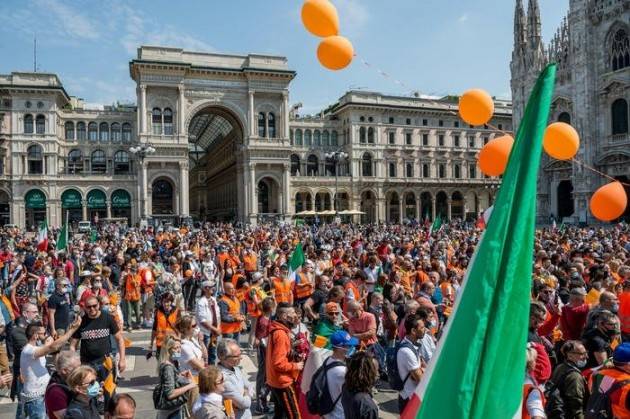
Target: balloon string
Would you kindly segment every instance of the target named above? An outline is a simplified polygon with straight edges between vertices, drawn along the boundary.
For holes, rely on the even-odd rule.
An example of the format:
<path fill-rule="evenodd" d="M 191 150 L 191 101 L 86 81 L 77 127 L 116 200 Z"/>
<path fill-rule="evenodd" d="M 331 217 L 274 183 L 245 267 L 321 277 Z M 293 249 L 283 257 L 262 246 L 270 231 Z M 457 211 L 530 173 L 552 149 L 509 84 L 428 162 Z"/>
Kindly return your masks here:
<path fill-rule="evenodd" d="M 630 187 L 630 184 L 623 182 L 620 181 L 607 174 L 600 171 L 575 158 L 571 159 L 576 163 L 580 165 L 584 168 L 593 172 L 614 182 L 618 182 L 625 186 L 626 186 Z"/>

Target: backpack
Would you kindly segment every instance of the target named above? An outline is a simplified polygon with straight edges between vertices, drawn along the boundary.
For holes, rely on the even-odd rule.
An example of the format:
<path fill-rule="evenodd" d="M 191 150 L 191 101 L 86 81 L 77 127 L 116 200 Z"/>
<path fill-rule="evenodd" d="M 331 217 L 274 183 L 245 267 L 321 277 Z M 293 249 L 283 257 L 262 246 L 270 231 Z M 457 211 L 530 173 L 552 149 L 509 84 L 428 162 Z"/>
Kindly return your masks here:
<path fill-rule="evenodd" d="M 610 395 L 624 386 L 630 383 L 630 380 L 623 380 L 621 381 L 616 381 L 607 391 L 603 392 L 600 391 L 600 387 L 601 381 L 598 382 L 597 385 L 593 385 L 592 393 L 589 399 L 585 413 L 584 419 L 594 419 L 613 418 L 612 405 Z"/>
<path fill-rule="evenodd" d="M 159 371 L 160 381 L 153 390 L 152 398 L 155 410 L 172 410 L 182 406 L 188 401 L 189 392 L 187 392 L 174 399 L 169 400 L 164 392 L 162 384 L 162 376 L 166 374 L 173 374 L 176 379 L 176 384 L 175 389 L 188 384 L 183 382 L 177 377 L 178 373 L 174 366 L 170 364 L 162 364 Z M 172 369 L 169 373 L 165 370 Z"/>
<path fill-rule="evenodd" d="M 561 394 L 560 388 L 564 383 L 565 380 L 568 375 L 574 372 L 580 374 L 578 370 L 572 368 L 561 376 L 559 378 L 557 384 L 550 380 L 545 384 L 544 397 L 546 399 L 545 412 L 548 419 L 565 419 L 564 406 L 564 401 Z"/>
<path fill-rule="evenodd" d="M 336 400 L 332 400 L 327 380 L 327 371 L 335 367 L 345 365 L 342 361 L 334 360 L 331 362 L 326 362 L 321 366 L 317 370 L 313 376 L 310 388 L 306 395 L 306 402 L 309 413 L 316 415 L 324 415 L 332 412 L 335 406 L 341 397 L 341 392 Z"/>
<path fill-rule="evenodd" d="M 410 349 L 418 356 L 418 352 L 411 344 L 408 340 L 404 339 L 396 344 L 395 348 L 388 348 L 386 355 L 386 362 L 388 381 L 390 387 L 394 390 L 399 391 L 403 390 L 405 384 L 411 373 L 410 371 L 403 380 L 399 372 L 397 359 L 399 350 L 403 347 L 406 347 Z"/>

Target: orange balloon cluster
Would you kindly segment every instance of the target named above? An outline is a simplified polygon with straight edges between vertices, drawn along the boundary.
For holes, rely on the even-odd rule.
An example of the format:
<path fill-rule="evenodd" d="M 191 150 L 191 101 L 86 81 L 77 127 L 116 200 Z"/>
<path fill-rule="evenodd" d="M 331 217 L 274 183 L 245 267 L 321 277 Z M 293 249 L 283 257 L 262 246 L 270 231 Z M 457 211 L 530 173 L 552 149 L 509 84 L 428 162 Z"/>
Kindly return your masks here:
<path fill-rule="evenodd" d="M 345 37 L 338 35 L 339 31 L 339 20 L 336 8 L 329 0 L 305 0 L 301 12 L 301 16 L 303 24 L 307 30 L 316 36 L 324 38 L 320 43 L 317 50 L 317 56 L 320 63 L 326 68 L 332 70 L 340 70 L 346 67 L 351 63 L 354 56 L 354 50 L 350 41 Z"/>
<path fill-rule="evenodd" d="M 561 122 L 557 122 L 548 126 L 545 132 L 543 142 L 543 147 L 547 154 L 556 159 L 561 160 L 570 160 L 576 155 L 579 148 L 580 140 L 577 131 L 569 124 Z"/>
<path fill-rule="evenodd" d="M 598 219 L 602 221 L 611 221 L 620 217 L 624 212 L 627 206 L 628 199 L 623 186 L 620 182 L 615 181 L 599 188 L 592 196 L 590 202 L 590 208 L 593 215 Z"/>
<path fill-rule="evenodd" d="M 506 135 L 494 139 L 490 141 L 483 147 L 478 156 L 478 162 L 481 172 L 488 176 L 498 176 L 503 174 L 506 168 L 509 158 L 510 153 L 514 143 L 514 139 L 510 135 Z"/>
<path fill-rule="evenodd" d="M 459 106 L 459 113 L 462 119 L 467 123 L 471 125 L 483 125 L 490 121 L 494 112 L 494 102 L 491 96 L 483 90 L 479 89 L 472 89 L 467 91 L 460 97 Z"/>

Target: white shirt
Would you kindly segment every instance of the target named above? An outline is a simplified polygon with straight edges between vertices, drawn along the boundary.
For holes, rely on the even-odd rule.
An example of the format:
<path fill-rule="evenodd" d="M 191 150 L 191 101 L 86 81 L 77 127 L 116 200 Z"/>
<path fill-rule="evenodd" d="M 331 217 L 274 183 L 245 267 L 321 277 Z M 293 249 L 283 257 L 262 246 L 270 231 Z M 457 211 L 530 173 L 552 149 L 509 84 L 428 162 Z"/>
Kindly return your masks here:
<path fill-rule="evenodd" d="M 213 319 L 216 319 L 217 328 L 220 324 L 220 312 L 218 306 L 214 297 L 208 297 L 203 296 L 197 300 L 196 307 L 196 318 L 198 326 L 203 334 L 206 336 L 210 336 L 211 334 L 210 330 L 206 328 L 202 325 L 202 322 L 206 322 L 212 325 L 213 323 Z"/>
<path fill-rule="evenodd" d="M 342 365 L 331 368 L 327 371 L 326 376 L 329 391 L 333 404 L 337 399 L 342 391 L 343 386 L 345 382 L 345 377 L 347 369 L 346 365 Z M 340 398 L 335 405 L 333 411 L 323 416 L 326 419 L 344 419 L 345 415 Z M 325 360 L 323 365 L 326 365 L 334 361 L 339 361 L 331 356 Z"/>
<path fill-rule="evenodd" d="M 46 367 L 46 360 L 44 356 L 37 358 L 34 357 L 35 346 L 29 343 L 24 346 L 24 347 L 21 353 L 20 362 L 20 366 L 21 374 L 24 380 L 24 384 L 21 393 L 27 401 L 42 397 L 45 393 L 46 388 L 50 379 L 50 376 Z"/>
<path fill-rule="evenodd" d="M 418 369 L 421 365 L 419 357 L 416 355 L 420 349 L 406 338 L 403 340 L 410 343 L 415 348 L 416 354 L 409 347 L 401 347 L 398 352 L 397 357 L 397 365 L 401 380 L 404 380 L 411 371 Z M 408 399 L 413 395 L 418 384 L 410 375 L 404 385 L 403 389 L 399 394 L 404 399 Z"/>
<path fill-rule="evenodd" d="M 366 286 L 368 292 L 373 292 L 376 284 L 378 280 L 378 276 L 381 271 L 381 267 L 376 264 L 373 270 L 369 265 L 363 269 L 365 274 L 366 274 L 367 278 L 365 282 Z"/>
<path fill-rule="evenodd" d="M 192 366 L 189 361 L 195 359 L 202 360 L 202 350 L 198 342 L 193 338 L 191 339 L 182 339 L 181 344 L 181 358 L 179 363 L 180 367 L 180 371 L 190 370 L 193 376 L 199 375 L 198 373 Z"/>
<path fill-rule="evenodd" d="M 419 349 L 420 351 L 420 355 L 425 364 L 428 364 L 434 353 L 436 349 L 436 343 L 434 337 L 426 332 L 421 340 Z"/>

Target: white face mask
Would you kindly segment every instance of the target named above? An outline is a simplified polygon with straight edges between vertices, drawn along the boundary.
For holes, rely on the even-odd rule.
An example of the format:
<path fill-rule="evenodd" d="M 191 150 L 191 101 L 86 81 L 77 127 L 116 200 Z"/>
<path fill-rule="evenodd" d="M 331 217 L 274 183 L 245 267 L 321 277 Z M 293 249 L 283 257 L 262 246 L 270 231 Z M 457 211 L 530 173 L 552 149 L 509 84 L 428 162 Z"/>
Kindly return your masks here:
<path fill-rule="evenodd" d="M 584 359 L 580 360 L 575 362 L 575 363 L 577 367 L 581 369 L 585 367 L 587 363 L 587 359 Z"/>

